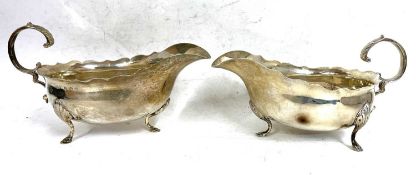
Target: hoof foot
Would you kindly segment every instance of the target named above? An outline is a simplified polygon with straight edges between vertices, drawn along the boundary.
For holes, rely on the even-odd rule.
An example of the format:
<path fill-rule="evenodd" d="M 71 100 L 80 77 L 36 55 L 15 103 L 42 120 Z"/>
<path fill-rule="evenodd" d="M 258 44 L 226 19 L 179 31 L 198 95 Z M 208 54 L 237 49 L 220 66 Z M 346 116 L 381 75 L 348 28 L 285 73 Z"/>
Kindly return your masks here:
<path fill-rule="evenodd" d="M 63 144 L 67 144 L 72 142 L 72 137 L 70 136 L 65 137 L 60 143 Z"/>
<path fill-rule="evenodd" d="M 160 129 L 159 129 L 155 127 L 150 127 L 149 130 L 151 132 L 160 132 Z"/>
<path fill-rule="evenodd" d="M 268 135 L 268 132 L 259 132 L 255 134 L 259 137 L 264 137 Z"/>
<path fill-rule="evenodd" d="M 353 145 L 352 148 L 353 150 L 359 152 L 363 151 L 362 147 L 360 145 L 356 144 L 357 145 Z"/>

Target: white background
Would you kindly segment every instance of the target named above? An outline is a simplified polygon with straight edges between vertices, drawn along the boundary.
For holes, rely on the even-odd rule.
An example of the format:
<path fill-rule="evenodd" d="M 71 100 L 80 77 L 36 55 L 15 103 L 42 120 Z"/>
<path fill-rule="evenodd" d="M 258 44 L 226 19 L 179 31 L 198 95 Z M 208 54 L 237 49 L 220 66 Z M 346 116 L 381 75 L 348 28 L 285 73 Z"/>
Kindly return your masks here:
<path fill-rule="evenodd" d="M 411 110 L 415 104 L 414 77 L 415 73 L 414 56 L 416 44 L 415 5 L 410 1 L 347 1 L 341 2 L 316 0 L 312 1 L 256 1 L 212 0 L 202 1 L 126 0 L 122 1 L 62 0 L 29 1 L 24 0 L 0 0 L 0 73 L 1 77 L 0 104 L 0 174 L 142 174 L 146 173 L 167 174 L 328 174 L 415 174 L 414 164 L 416 155 L 415 130 L 415 116 Z M 157 117 L 156 126 L 162 129 L 160 133 L 149 133 L 141 120 L 129 123 L 99 126 L 77 123 L 74 142 L 65 146 L 58 143 L 68 132 L 66 125 L 57 118 L 49 104 L 45 104 L 42 99 L 45 89 L 31 82 L 31 77 L 16 70 L 9 61 L 6 44 L 11 32 L 30 21 L 49 29 L 55 38 L 55 45 L 47 50 L 42 47 L 45 38 L 33 31 L 24 31 L 16 41 L 16 54 L 23 65 L 32 68 L 38 60 L 44 64 L 90 59 L 97 60 L 113 59 L 160 51 L 173 44 L 181 42 L 190 42 L 205 48 L 214 58 L 197 62 L 185 68 L 177 79 L 168 108 Z M 226 51 L 239 49 L 262 55 L 266 58 L 312 67 L 323 66 L 341 66 L 346 68 L 377 71 L 387 78 L 397 72 L 399 60 L 397 51 L 390 44 L 380 44 L 371 51 L 372 63 L 365 63 L 359 59 L 360 49 L 371 40 L 377 38 L 381 34 L 397 40 L 407 49 L 409 60 L 408 70 L 401 80 L 388 85 L 385 93 L 376 97 L 376 108 L 367 124 L 356 136 L 364 151 L 359 153 L 350 150 L 350 135 L 352 128 L 331 132 L 308 132 L 285 127 L 275 122 L 273 133 L 266 138 L 257 138 L 254 133 L 265 129 L 266 124 L 257 118 L 249 109 L 247 92 L 241 80 L 230 72 L 209 67 L 213 60 Z"/>

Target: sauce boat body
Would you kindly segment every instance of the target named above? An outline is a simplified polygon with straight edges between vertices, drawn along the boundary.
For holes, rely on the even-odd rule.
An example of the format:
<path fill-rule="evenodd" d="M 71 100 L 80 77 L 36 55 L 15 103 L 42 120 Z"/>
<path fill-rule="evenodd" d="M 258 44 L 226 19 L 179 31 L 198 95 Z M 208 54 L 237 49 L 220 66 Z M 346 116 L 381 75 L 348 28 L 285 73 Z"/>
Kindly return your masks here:
<path fill-rule="evenodd" d="M 383 41 L 391 43 L 397 48 L 400 53 L 400 68 L 398 72 L 394 77 L 387 79 L 382 77 L 381 74 L 369 71 L 349 70 L 339 67 L 328 68 L 330 67 L 315 68 L 301 67 L 286 63 L 282 63 L 278 61 L 269 61 L 257 55 L 254 55 L 245 51 L 233 51 L 225 53 L 214 61 L 212 65 L 214 67 L 226 69 L 238 75 L 243 81 L 250 97 L 250 107 L 257 117 L 266 122 L 268 126 L 267 130 L 257 133 L 258 136 L 265 136 L 270 133 L 272 126 L 271 119 L 295 128 L 314 131 L 330 131 L 339 129 L 344 127 L 355 126 L 351 138 L 353 149 L 357 151 L 362 151 L 361 147 L 355 140 L 356 133 L 365 125 L 368 120 L 371 113 L 375 108 L 373 104 L 375 96 L 384 92 L 386 84 L 401 78 L 406 69 L 407 61 L 406 53 L 403 47 L 398 43 L 392 39 L 382 36 L 370 42 L 362 49 L 360 57 L 364 61 L 369 62 L 368 52 L 376 44 Z"/>
<path fill-rule="evenodd" d="M 189 44 L 179 44 L 170 47 L 164 51 L 146 56 L 136 56 L 131 59 L 125 58 L 114 61 L 95 62 L 91 61 L 81 63 L 77 61 L 72 61 L 66 64 L 48 65 L 44 65 L 37 70 L 40 76 L 45 76 L 48 100 L 54 101 L 59 98 L 61 104 L 72 114 L 81 120 L 90 123 L 96 123 L 100 124 L 122 122 L 134 120 L 148 115 L 160 109 L 168 100 L 176 78 L 180 71 L 187 65 L 199 59 L 205 58 L 209 55 L 193 55 L 200 54 L 202 50 L 197 46 Z M 185 53 L 180 53 L 177 48 L 186 49 Z M 55 111 L 59 115 L 60 111 Z"/>
<path fill-rule="evenodd" d="M 145 117 L 145 123 L 149 130 L 155 132 L 160 130 L 149 123 L 150 118 L 155 116 L 163 110 L 169 102 L 169 97 L 176 78 L 182 69 L 191 63 L 198 60 L 210 58 L 210 54 L 202 48 L 193 44 L 185 43 L 173 45 L 162 51 L 148 55 L 139 55 L 132 58 L 124 58 L 112 61 L 107 60 L 102 62 L 94 61 L 84 61 L 86 62 L 73 61 L 63 64 L 59 63 L 55 65 L 43 65 L 38 62 L 35 69 L 28 69 L 20 65 L 16 57 L 14 49 L 14 44 L 17 37 L 20 32 L 27 29 L 33 29 L 38 31 L 44 35 L 46 39 L 45 47 L 50 47 L 55 43 L 51 33 L 43 27 L 29 23 L 19 28 L 11 35 L 8 45 L 9 56 L 14 66 L 22 72 L 32 75 L 34 82 L 40 84 L 46 88 L 47 93 L 44 97 L 44 100 L 51 103 L 56 114 L 69 126 L 70 130 L 68 136 L 63 139 L 60 143 L 71 143 L 74 133 L 74 129 L 73 120 L 97 124 L 103 124 L 125 122 Z M 39 80 L 39 75 L 44 78 L 45 82 Z"/>
<path fill-rule="evenodd" d="M 226 53 L 218 61 L 213 64 L 231 71 L 237 74 L 243 81 L 248 91 L 252 105 L 257 113 L 293 127 L 301 129 L 319 131 L 329 131 L 352 125 L 356 115 L 366 102 L 374 96 L 375 92 L 375 88 L 380 83 L 379 74 L 372 72 L 361 72 L 357 70 L 348 70 L 341 68 L 315 68 L 299 67 L 289 64 L 276 61 L 268 61 L 259 56 L 253 55 L 247 52 L 239 51 Z"/>

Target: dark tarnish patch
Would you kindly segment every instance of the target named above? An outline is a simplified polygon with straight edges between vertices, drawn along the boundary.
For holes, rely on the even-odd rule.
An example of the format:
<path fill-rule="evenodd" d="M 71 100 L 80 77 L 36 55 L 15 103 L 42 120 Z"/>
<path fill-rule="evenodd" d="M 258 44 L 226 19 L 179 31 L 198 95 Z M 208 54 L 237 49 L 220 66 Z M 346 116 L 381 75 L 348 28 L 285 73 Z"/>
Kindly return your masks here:
<path fill-rule="evenodd" d="M 311 123 L 310 118 L 304 114 L 301 114 L 296 117 L 296 121 L 301 124 L 307 124 Z"/>
<path fill-rule="evenodd" d="M 65 90 L 57 88 L 52 86 L 48 86 L 48 90 L 49 94 L 53 95 L 57 98 L 60 99 L 64 99 L 66 96 Z"/>

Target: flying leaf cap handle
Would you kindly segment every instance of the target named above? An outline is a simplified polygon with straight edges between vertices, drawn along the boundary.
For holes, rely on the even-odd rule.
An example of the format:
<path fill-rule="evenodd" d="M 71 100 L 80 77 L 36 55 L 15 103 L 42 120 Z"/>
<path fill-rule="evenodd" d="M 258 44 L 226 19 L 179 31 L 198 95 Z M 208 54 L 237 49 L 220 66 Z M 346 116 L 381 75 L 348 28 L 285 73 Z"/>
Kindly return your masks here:
<path fill-rule="evenodd" d="M 370 62 L 371 60 L 368 56 L 368 54 L 372 47 L 381 42 L 384 41 L 388 42 L 394 45 L 398 50 L 400 54 L 400 67 L 398 73 L 394 76 L 390 78 L 384 78 L 380 76 L 381 81 L 379 85 L 379 90 L 375 93 L 377 94 L 384 93 L 386 84 L 399 79 L 402 77 L 406 69 L 407 63 L 407 56 L 405 50 L 402 45 L 395 41 L 395 40 L 389 38 L 385 38 L 382 34 L 379 38 L 373 40 L 366 45 L 362 50 L 360 56 L 363 61 Z"/>
<path fill-rule="evenodd" d="M 33 29 L 37 31 L 38 31 L 44 35 L 46 39 L 46 43 L 43 45 L 46 49 L 54 44 L 54 39 L 51 33 L 46 29 L 40 26 L 36 25 L 33 24 L 29 22 L 28 24 L 19 28 L 14 31 L 9 39 L 8 44 L 8 53 L 11 61 L 14 66 L 21 72 L 29 74 L 33 76 L 33 82 L 38 83 L 44 86 L 45 86 L 45 83 L 39 80 L 38 81 L 39 76 L 37 72 L 37 69 L 41 67 L 41 63 L 39 62 L 37 63 L 35 68 L 33 69 L 28 69 L 22 66 L 18 61 L 16 57 L 14 46 L 17 37 L 20 32 L 27 29 Z"/>

